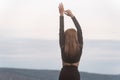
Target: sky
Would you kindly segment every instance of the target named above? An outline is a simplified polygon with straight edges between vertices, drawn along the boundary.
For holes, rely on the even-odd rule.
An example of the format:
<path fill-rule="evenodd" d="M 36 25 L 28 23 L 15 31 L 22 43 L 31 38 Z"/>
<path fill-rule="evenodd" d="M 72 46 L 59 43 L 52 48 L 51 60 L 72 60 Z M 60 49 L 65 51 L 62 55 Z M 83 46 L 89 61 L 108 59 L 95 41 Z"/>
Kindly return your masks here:
<path fill-rule="evenodd" d="M 0 38 L 25 38 L 44 39 L 58 39 L 59 23 L 59 17 L 58 6 L 61 1 L 64 5 L 66 11 L 66 9 L 71 9 L 74 15 L 75 15 L 79 22 L 82 28 L 84 37 L 86 39 L 95 39 L 120 40 L 120 36 L 119 38 L 120 32 L 120 22 L 119 24 L 120 18 L 120 0 L 69 0 L 71 1 L 65 0 L 51 0 L 53 1 L 47 0 L 0 0 Z M 72 21 L 69 17 L 65 16 L 65 29 L 72 27 L 74 28 L 74 25 Z"/>
<path fill-rule="evenodd" d="M 7 51 L 5 55 L 4 52 L 0 54 L 0 65 L 4 64 L 6 62 L 6 66 L 11 66 L 24 67 L 23 65 L 15 64 L 7 64 L 7 63 L 26 62 L 25 65 L 32 65 L 31 62 L 38 64 L 40 63 L 44 65 L 43 67 L 49 65 L 45 64 L 48 60 L 56 59 L 56 61 L 54 62 L 53 60 L 53 66 L 49 66 L 53 68 L 55 68 L 54 63 L 57 63 L 60 61 L 59 57 L 60 55 L 55 54 L 52 56 L 43 54 L 40 56 L 38 48 L 39 49 L 39 45 L 37 45 L 38 47 L 34 47 L 33 44 L 29 45 L 29 43 L 23 43 L 20 41 L 15 42 L 11 41 L 9 45 L 8 41 L 14 39 L 35 39 L 42 40 L 40 39 L 47 40 L 58 40 L 59 30 L 59 15 L 58 6 L 61 1 L 64 5 L 65 10 L 68 9 L 72 10 L 73 14 L 75 15 L 81 26 L 83 32 L 83 36 L 85 40 L 91 40 L 89 39 L 98 40 L 120 40 L 120 22 L 119 24 L 120 18 L 120 0 L 69 0 L 71 1 L 65 0 L 0 0 L 0 40 L 5 40 L 6 42 L 4 45 L 4 41 L 0 41 L 2 45 L 0 46 L 1 53 L 3 48 L 3 50 Z M 119 66 L 118 64 L 120 59 L 118 58 L 120 57 L 119 53 L 119 49 L 120 44 L 117 44 L 113 46 L 109 44 L 105 47 L 106 51 L 100 54 L 97 54 L 96 55 L 97 51 L 101 51 L 101 49 L 101 48 L 90 49 L 87 51 L 86 47 L 85 47 L 82 64 L 87 61 L 89 62 L 84 64 L 81 68 L 84 72 L 84 70 L 92 72 L 94 71 L 93 69 L 97 70 L 94 72 L 100 72 L 102 73 L 101 69 L 99 70 L 100 66 L 95 64 L 97 61 L 101 62 L 100 65 L 106 65 L 107 63 L 108 71 L 103 73 L 114 73 L 118 73 Z M 74 25 L 72 21 L 68 16 L 64 16 L 65 18 L 65 30 L 68 28 L 73 27 L 74 29 Z M 57 49 L 52 49 L 54 54 L 56 52 Z M 87 54 L 89 50 L 93 52 L 91 54 Z M 115 48 L 113 52 L 111 51 L 114 47 L 118 49 L 116 50 Z M 90 65 L 91 65 L 89 69 L 85 66 Z M 110 46 L 113 47 L 112 48 L 106 49 L 106 48 Z M 24 44 L 29 46 L 25 46 L 25 48 L 23 48 Z M 41 67 L 38 65 L 36 65 L 36 67 Z M 87 57 L 91 56 L 91 58 L 90 59 Z M 29 47 L 31 47 L 31 50 L 29 50 Z M 105 71 L 106 67 L 104 70 L 101 66 L 101 68 Z M 104 45 L 102 46 L 103 48 L 102 49 L 104 49 Z M 114 62 L 111 64 L 110 61 Z M 110 71 L 111 67 L 113 70 Z M 44 63 L 42 60 L 43 60 L 45 59 Z M 36 62 L 38 60 L 41 62 Z M 93 68 L 94 66 L 92 65 L 97 65 Z M 19 45 L 14 45 L 14 44 L 18 44 Z M 49 46 L 47 45 L 45 44 L 45 46 Z M 61 51 L 57 51 L 58 53 Z M 90 60 L 91 64 L 88 60 Z M 112 65 L 116 65 L 113 67 Z M 36 53 L 36 55 L 33 54 Z"/>

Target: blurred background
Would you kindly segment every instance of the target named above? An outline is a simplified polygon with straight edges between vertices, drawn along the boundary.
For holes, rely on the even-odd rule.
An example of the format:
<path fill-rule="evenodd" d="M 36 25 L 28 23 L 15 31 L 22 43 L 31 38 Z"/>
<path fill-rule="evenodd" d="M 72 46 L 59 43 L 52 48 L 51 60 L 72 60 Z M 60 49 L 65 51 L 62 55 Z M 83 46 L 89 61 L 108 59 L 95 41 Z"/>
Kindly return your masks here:
<path fill-rule="evenodd" d="M 64 9 L 71 9 L 74 14 L 78 20 L 82 28 L 84 40 L 84 44 L 83 53 L 80 64 L 79 69 L 81 71 L 92 72 L 96 73 L 109 74 L 120 74 L 120 68 L 119 70 L 120 64 L 120 36 L 119 38 L 120 32 L 120 0 L 70 0 L 72 1 L 64 0 L 30 0 L 0 0 L 0 66 L 1 68 L 5 67 L 16 68 L 43 69 L 47 69 L 60 70 L 62 66 L 61 63 L 61 56 L 60 52 L 58 39 L 59 37 L 59 15 L 58 6 L 61 1 L 64 5 Z M 74 28 L 74 25 L 72 21 L 69 17 L 65 16 L 65 29 L 72 27 Z"/>

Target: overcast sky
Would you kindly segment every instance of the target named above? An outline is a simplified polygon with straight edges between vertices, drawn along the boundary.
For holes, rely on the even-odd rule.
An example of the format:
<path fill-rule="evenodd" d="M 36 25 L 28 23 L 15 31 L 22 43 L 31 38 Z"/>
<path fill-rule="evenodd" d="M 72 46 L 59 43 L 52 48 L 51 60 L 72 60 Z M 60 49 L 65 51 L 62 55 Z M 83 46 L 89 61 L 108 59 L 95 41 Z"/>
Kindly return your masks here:
<path fill-rule="evenodd" d="M 0 54 L 0 67 L 5 65 L 6 66 L 10 66 L 14 67 L 15 66 L 20 67 L 31 66 L 36 66 L 37 68 L 41 67 L 41 63 L 43 68 L 47 68 L 48 66 L 53 69 L 57 65 L 52 65 L 46 64 L 50 59 L 54 63 L 59 63 L 61 59 L 60 58 L 60 50 L 58 53 L 59 48 L 57 42 L 57 47 L 55 47 L 56 49 L 47 44 L 44 45 L 44 49 L 42 44 L 41 47 L 39 41 L 41 39 L 47 39 L 47 40 L 51 39 L 55 40 L 58 39 L 59 27 L 59 15 L 58 6 L 60 2 L 63 2 L 65 9 L 71 9 L 74 14 L 78 20 L 81 26 L 83 31 L 83 35 L 84 39 L 113 40 L 120 40 L 120 0 L 0 0 L 0 41 L 1 39 L 0 49 L 1 53 Z M 102 43 L 100 48 L 98 44 L 94 44 L 98 47 L 97 48 L 92 45 L 92 43 L 89 47 L 89 50 L 84 46 L 83 56 L 81 69 L 84 71 L 96 72 L 105 73 L 119 73 L 119 63 L 120 59 L 119 50 L 120 46 L 119 42 L 115 44 L 113 42 L 113 44 L 109 42 L 109 44 L 104 44 L 108 46 L 106 46 Z M 72 21 L 69 17 L 65 16 L 65 29 L 72 27 L 74 28 L 74 25 Z M 28 43 L 26 43 L 30 41 L 29 40 L 25 42 L 25 43 L 21 41 L 19 43 L 20 38 L 31 38 L 36 40 L 39 39 L 38 42 Z M 40 50 L 45 50 L 46 48 L 47 47 L 53 48 L 53 52 L 51 50 L 46 54 L 50 54 L 48 55 L 40 53 L 42 51 Z M 8 40 L 8 39 L 17 38 L 18 42 Z M 38 65 L 33 65 L 31 62 L 32 62 Z M 60 68 L 61 64 L 56 69 Z M 52 54 L 52 56 L 49 52 L 54 53 Z M 90 53 L 88 51 L 93 51 Z M 26 65 L 21 65 L 23 63 Z M 39 60 L 40 62 L 37 61 Z M 42 61 L 45 60 L 44 62 Z M 87 66 L 89 65 L 90 67 Z"/>
<path fill-rule="evenodd" d="M 70 1 L 66 0 L 0 0 L 0 38 L 27 38 L 46 39 L 58 39 L 59 20 L 58 5 L 61 2 L 63 2 L 65 9 L 71 9 L 77 18 L 80 23 L 83 30 L 83 34 L 85 39 L 109 39 L 120 40 L 120 36 L 119 38 L 120 32 L 120 0 L 68 0 Z M 74 26 L 71 19 L 70 18 L 65 16 L 65 21 L 66 29 L 70 27 L 74 27 Z"/>

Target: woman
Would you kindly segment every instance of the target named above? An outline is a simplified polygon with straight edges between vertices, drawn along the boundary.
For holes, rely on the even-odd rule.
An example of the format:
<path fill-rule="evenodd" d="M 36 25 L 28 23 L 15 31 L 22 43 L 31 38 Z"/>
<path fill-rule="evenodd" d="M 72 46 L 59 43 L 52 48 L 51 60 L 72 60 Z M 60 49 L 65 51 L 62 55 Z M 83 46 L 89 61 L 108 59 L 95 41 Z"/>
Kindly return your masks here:
<path fill-rule="evenodd" d="M 70 10 L 68 10 L 64 11 L 64 8 L 62 3 L 59 4 L 60 21 L 59 41 L 60 46 L 61 50 L 61 53 L 63 66 L 60 73 L 59 78 L 59 80 L 80 80 L 80 75 L 78 70 L 78 66 L 80 61 L 81 53 L 82 55 L 83 42 L 82 31 L 80 26 L 78 22 L 75 17 Z M 76 30 L 72 28 L 68 29 L 64 32 L 64 12 L 67 16 L 71 17 L 71 18 L 73 21 L 77 30 L 76 32 Z"/>

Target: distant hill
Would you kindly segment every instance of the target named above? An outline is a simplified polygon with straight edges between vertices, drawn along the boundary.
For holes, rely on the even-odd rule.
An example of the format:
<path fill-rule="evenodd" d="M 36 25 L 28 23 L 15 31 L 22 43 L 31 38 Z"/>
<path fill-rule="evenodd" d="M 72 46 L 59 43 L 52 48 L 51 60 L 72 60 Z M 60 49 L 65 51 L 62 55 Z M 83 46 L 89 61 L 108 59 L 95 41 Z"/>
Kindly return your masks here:
<path fill-rule="evenodd" d="M 59 72 L 61 71 L 53 70 L 38 70 L 24 69 L 19 69 L 5 68 L 0 68 L 0 80 L 58 80 Z M 81 80 L 120 80 L 120 75 L 106 75 L 100 74 L 90 73 L 84 72 L 80 72 L 81 76 Z"/>

